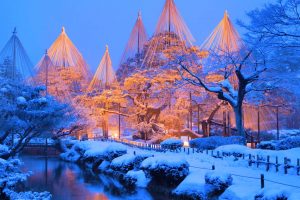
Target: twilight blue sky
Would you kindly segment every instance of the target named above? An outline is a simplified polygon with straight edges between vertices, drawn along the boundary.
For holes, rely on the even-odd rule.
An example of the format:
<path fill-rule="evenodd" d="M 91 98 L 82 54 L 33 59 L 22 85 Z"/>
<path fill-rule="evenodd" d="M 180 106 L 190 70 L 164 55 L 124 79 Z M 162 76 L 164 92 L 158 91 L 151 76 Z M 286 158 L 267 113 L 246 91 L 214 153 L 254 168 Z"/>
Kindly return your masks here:
<path fill-rule="evenodd" d="M 81 52 L 91 69 L 95 70 L 105 50 L 105 44 L 109 45 L 114 68 L 117 68 L 130 33 L 136 19 L 138 10 L 141 10 L 148 35 L 152 35 L 164 4 L 165 0 L 1 0 L 0 5 L 0 46 L 1 50 L 11 35 L 13 27 L 17 27 L 18 35 L 27 51 L 34 65 L 36 64 L 43 54 L 45 49 L 49 47 L 59 34 L 62 26 L 65 26 L 67 33 L 73 42 Z M 232 20 L 235 23 L 237 19 L 246 20 L 245 12 L 261 7 L 266 3 L 274 0 L 174 0 L 178 8 L 185 21 L 189 27 L 195 39 L 197 46 L 201 44 L 223 17 L 223 13 L 227 9 Z M 238 31 L 242 32 L 238 26 Z"/>

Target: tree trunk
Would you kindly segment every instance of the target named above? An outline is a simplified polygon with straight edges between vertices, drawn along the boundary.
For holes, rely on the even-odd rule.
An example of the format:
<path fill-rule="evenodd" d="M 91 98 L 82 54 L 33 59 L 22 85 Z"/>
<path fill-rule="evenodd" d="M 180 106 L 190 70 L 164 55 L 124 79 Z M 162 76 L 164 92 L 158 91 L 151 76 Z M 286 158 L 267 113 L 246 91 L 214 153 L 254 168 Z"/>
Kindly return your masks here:
<path fill-rule="evenodd" d="M 242 136 L 244 138 L 244 142 L 246 145 L 246 134 L 244 129 L 243 118 L 243 112 L 242 105 L 239 105 L 233 108 L 234 110 L 236 124 L 237 132 L 238 130 L 238 135 Z"/>

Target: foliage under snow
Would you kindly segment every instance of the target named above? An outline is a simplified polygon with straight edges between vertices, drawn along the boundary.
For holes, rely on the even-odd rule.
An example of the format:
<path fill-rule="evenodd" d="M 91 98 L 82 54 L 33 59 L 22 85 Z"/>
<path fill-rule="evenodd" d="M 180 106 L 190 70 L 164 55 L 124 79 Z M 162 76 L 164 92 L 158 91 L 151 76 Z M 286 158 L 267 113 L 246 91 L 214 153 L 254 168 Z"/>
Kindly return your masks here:
<path fill-rule="evenodd" d="M 175 185 L 179 183 L 188 175 L 189 171 L 189 165 L 187 161 L 185 159 L 179 158 L 174 157 L 170 158 L 167 156 L 156 156 L 154 157 L 150 157 L 143 161 L 141 165 L 141 169 L 142 169 L 155 180 L 161 181 L 166 183 L 169 185 Z"/>
<path fill-rule="evenodd" d="M 124 182 L 125 182 L 127 186 L 132 187 L 137 187 L 146 188 L 150 180 L 150 179 L 146 177 L 145 173 L 141 170 L 136 171 L 132 170 L 130 171 L 128 171 L 124 177 Z"/>
<path fill-rule="evenodd" d="M 139 168 L 142 161 L 151 156 L 150 154 L 140 154 L 136 155 L 130 154 L 126 154 L 112 160 L 112 161 L 110 165 L 111 168 L 116 171 L 127 172 L 134 169 Z"/>
<path fill-rule="evenodd" d="M 258 144 L 257 148 L 263 149 L 276 150 L 285 150 L 289 149 L 296 148 L 300 147 L 300 136 L 294 136 L 290 137 L 280 140 L 263 141 L 259 144 Z"/>
<path fill-rule="evenodd" d="M 169 138 L 171 139 L 167 139 L 160 143 L 162 148 L 165 149 L 171 150 L 175 150 L 180 149 L 183 145 L 183 144 L 182 140 L 173 138 Z"/>
<path fill-rule="evenodd" d="M 194 139 L 190 141 L 190 147 L 195 148 L 202 150 L 207 150 L 205 149 L 212 150 L 220 146 L 232 144 L 243 144 L 243 137 L 238 136 L 224 137 L 218 136 L 214 136 L 212 137 L 204 138 L 200 138 Z"/>
<path fill-rule="evenodd" d="M 232 178 L 231 174 L 223 172 L 217 171 L 213 171 L 215 172 L 209 172 L 205 174 L 205 180 L 206 184 L 210 184 L 214 186 L 218 191 L 222 191 L 229 187 L 231 185 L 232 185 L 233 178 Z"/>

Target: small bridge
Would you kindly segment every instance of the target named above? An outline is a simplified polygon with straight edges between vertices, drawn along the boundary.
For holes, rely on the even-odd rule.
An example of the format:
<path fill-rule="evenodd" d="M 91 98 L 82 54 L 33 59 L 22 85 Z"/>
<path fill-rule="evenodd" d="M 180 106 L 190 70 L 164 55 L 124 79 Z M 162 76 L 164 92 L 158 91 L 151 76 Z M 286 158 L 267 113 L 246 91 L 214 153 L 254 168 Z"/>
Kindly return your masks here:
<path fill-rule="evenodd" d="M 61 153 L 55 145 L 56 144 L 36 143 L 29 143 L 24 147 L 23 152 L 24 154 L 35 155 L 55 156 L 59 155 Z"/>

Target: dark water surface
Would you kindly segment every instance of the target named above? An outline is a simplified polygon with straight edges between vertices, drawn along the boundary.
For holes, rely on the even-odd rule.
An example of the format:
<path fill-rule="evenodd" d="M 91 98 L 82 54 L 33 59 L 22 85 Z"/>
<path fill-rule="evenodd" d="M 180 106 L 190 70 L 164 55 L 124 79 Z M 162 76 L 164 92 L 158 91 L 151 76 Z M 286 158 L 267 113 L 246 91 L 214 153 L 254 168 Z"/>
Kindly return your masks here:
<path fill-rule="evenodd" d="M 54 200 L 93 200 L 120 199 L 125 200 L 129 199 L 136 200 L 141 200 L 162 199 L 157 196 L 153 196 L 145 189 L 137 189 L 137 191 L 130 194 L 126 192 L 120 183 L 114 179 L 103 175 L 95 175 L 88 171 L 80 168 L 77 164 L 69 163 L 59 160 L 59 158 L 51 158 L 32 156 L 21 156 L 20 158 L 24 163 L 22 170 L 27 171 L 32 171 L 33 173 L 25 184 L 26 190 L 40 191 L 48 191 L 51 193 Z"/>

